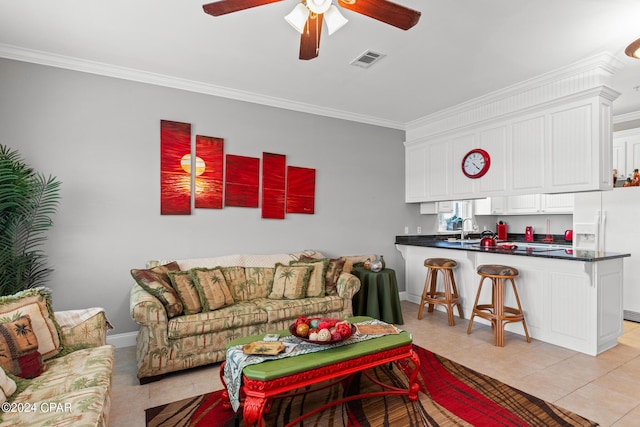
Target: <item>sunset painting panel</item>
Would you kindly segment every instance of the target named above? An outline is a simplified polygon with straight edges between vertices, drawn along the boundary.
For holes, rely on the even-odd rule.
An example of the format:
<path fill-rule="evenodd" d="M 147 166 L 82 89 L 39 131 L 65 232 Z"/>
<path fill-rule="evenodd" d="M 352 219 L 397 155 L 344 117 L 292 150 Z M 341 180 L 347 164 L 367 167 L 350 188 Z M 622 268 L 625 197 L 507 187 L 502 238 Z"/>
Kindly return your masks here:
<path fill-rule="evenodd" d="M 225 206 L 250 207 L 257 208 L 259 197 L 259 181 L 260 159 L 257 158 L 226 154 L 226 161 L 225 198 Z"/>
<path fill-rule="evenodd" d="M 161 120 L 160 156 L 161 160 L 160 186 L 161 190 L 161 215 L 189 215 L 191 211 L 191 135 L 191 124 Z"/>
<path fill-rule="evenodd" d="M 262 166 L 262 218 L 280 219 L 284 219 L 285 215 L 285 190 L 286 156 L 281 154 L 263 153 Z"/>
<path fill-rule="evenodd" d="M 316 169 L 288 166 L 287 171 L 286 213 L 295 213 L 314 214 L 315 190 L 315 179 Z"/>
<path fill-rule="evenodd" d="M 220 138 L 197 135 L 194 168 L 195 166 L 195 208 L 223 209 L 223 184 L 224 174 L 223 161 L 224 139 Z"/>

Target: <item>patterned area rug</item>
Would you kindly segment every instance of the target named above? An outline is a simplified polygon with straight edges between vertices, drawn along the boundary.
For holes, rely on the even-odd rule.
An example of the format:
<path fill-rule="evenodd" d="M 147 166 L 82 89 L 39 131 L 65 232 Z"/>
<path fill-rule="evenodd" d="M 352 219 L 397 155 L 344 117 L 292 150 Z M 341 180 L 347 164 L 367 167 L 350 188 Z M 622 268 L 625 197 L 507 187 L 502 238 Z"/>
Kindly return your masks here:
<path fill-rule="evenodd" d="M 421 390 L 419 401 L 411 402 L 404 396 L 387 396 L 356 400 L 324 410 L 304 421 L 304 425 L 341 427 L 346 426 L 360 427 L 369 426 L 526 426 L 596 426 L 598 425 L 576 414 L 544 401 L 463 366 L 420 347 L 413 346 L 421 361 Z M 235 413 L 222 407 L 222 390 L 146 410 L 147 427 L 176 427 L 233 426 Z M 378 391 L 382 388 L 364 375 L 358 375 L 345 390 L 340 384 L 305 395 L 281 398 L 275 401 L 266 419 L 266 426 L 282 426 L 304 413 L 347 395 Z M 373 377 L 385 383 L 400 386 L 406 385 L 406 377 L 398 369 L 382 366 L 373 370 Z"/>

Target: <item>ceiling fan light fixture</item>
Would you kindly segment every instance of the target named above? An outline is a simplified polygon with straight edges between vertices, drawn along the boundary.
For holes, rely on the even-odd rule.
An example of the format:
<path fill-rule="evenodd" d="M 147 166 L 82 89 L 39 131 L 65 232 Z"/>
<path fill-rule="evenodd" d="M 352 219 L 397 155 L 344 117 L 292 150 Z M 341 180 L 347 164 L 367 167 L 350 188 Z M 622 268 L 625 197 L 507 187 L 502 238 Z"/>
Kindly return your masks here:
<path fill-rule="evenodd" d="M 294 28 L 301 34 L 304 32 L 305 25 L 310 13 L 308 8 L 302 3 L 298 3 L 298 4 L 284 19 Z"/>
<path fill-rule="evenodd" d="M 306 4 L 308 9 L 312 12 L 318 14 L 323 14 L 329 9 L 332 4 L 332 0 L 306 0 Z"/>
<path fill-rule="evenodd" d="M 324 15 L 324 20 L 327 24 L 328 34 L 330 35 L 344 26 L 348 21 L 340 12 L 338 8 L 332 4 Z"/>
<path fill-rule="evenodd" d="M 631 57 L 636 59 L 640 59 L 640 38 L 630 44 L 625 50 L 625 54 Z"/>

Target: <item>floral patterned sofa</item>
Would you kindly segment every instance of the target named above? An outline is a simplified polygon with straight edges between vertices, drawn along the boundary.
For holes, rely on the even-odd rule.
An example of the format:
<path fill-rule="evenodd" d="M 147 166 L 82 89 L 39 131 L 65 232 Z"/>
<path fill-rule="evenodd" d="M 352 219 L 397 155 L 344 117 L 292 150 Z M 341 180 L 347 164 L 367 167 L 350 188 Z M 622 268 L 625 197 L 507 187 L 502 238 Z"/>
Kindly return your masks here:
<path fill-rule="evenodd" d="M 43 426 L 47 425 L 66 426 L 107 426 L 110 406 L 110 396 L 114 363 L 114 346 L 105 345 L 107 329 L 111 328 L 102 309 L 98 308 L 52 312 L 50 292 L 47 288 L 33 288 L 11 296 L 0 297 L 0 400 L 0 426 Z"/>
<path fill-rule="evenodd" d="M 130 297 L 131 316 L 140 326 L 137 338 L 137 375 L 141 384 L 156 380 L 166 373 L 222 361 L 226 355 L 225 344 L 232 340 L 241 337 L 286 329 L 300 315 L 310 316 L 344 318 L 352 316 L 352 298 L 360 288 L 360 280 L 350 273 L 352 264 L 371 256 L 345 257 L 329 259 L 314 250 L 288 254 L 254 255 L 235 255 L 213 258 L 189 259 L 170 262 L 150 262 L 147 269 L 130 271 L 137 283 L 133 285 Z"/>

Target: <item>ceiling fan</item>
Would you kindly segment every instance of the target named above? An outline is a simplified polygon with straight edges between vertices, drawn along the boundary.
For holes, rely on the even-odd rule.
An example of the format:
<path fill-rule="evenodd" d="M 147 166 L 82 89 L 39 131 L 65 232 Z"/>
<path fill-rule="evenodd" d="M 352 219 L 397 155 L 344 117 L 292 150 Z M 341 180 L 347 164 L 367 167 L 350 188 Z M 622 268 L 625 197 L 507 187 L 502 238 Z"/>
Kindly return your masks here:
<path fill-rule="evenodd" d="M 332 4 L 332 0 L 302 0 L 285 19 L 301 33 L 299 60 L 309 60 L 318 57 L 321 32 L 323 21 L 327 23 L 328 32 L 331 34 L 348 22 L 340 13 L 337 7 Z M 338 4 L 342 7 L 404 30 L 411 29 L 419 20 L 422 13 L 386 0 L 338 0 Z M 204 10 L 208 15 L 219 16 L 283 0 L 220 0 L 215 2 L 203 5 Z"/>

